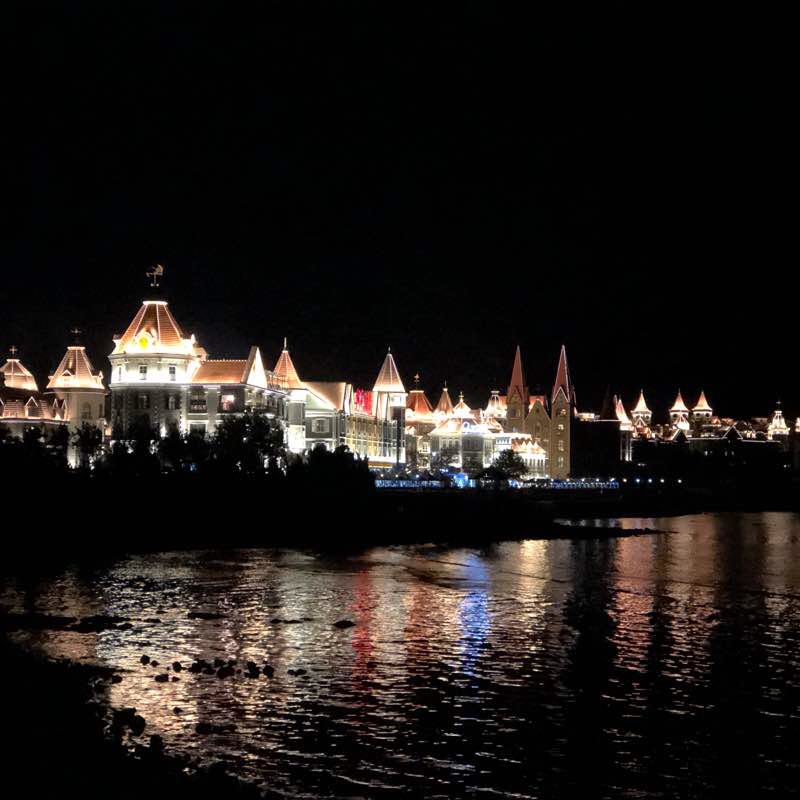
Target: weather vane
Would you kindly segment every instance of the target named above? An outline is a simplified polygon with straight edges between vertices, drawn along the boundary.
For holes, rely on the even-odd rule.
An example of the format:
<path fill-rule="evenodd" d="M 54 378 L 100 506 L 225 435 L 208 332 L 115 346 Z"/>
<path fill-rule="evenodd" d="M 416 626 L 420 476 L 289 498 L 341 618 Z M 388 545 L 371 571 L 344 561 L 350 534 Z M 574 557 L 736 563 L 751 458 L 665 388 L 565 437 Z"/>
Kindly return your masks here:
<path fill-rule="evenodd" d="M 152 269 L 152 270 L 146 273 L 147 277 L 151 278 L 150 286 L 155 288 L 159 286 L 159 279 L 164 273 L 164 266 L 160 264 L 156 264 Z"/>
<path fill-rule="evenodd" d="M 78 341 L 79 336 L 83 333 L 82 329 L 81 329 L 76 326 L 71 329 L 70 332 L 73 336 L 76 342 Z"/>
<path fill-rule="evenodd" d="M 15 345 L 11 345 L 9 349 L 10 355 L 11 353 L 12 358 L 16 356 L 18 349 Z"/>

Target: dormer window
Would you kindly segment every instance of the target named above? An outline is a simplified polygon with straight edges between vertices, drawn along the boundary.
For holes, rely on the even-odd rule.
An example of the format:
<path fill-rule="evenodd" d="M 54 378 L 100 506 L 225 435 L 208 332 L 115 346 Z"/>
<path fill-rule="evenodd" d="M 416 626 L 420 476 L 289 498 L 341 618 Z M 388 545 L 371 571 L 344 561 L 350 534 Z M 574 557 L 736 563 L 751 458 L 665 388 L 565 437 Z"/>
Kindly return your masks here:
<path fill-rule="evenodd" d="M 147 365 L 141 364 L 139 366 L 139 379 L 144 382 L 147 378 Z"/>

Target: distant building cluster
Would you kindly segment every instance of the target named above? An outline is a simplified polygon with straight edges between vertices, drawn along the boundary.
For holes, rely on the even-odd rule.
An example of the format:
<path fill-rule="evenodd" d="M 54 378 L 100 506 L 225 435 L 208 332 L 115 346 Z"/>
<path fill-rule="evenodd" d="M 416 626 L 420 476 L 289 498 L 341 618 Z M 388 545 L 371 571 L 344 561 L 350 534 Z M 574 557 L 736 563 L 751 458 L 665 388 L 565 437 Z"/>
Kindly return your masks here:
<path fill-rule="evenodd" d="M 655 424 L 643 391 L 629 411 L 619 397 L 609 395 L 598 413 L 578 409 L 565 348 L 561 349 L 551 392 L 530 391 L 525 379 L 520 348 L 516 350 L 507 391 L 490 390 L 485 407 L 471 409 L 461 393 L 454 404 L 446 384 L 433 406 L 416 376 L 408 392 L 391 352 L 387 352 L 373 385 L 362 389 L 347 381 L 317 381 L 298 373 L 285 340 L 272 370 L 266 367 L 260 349 L 255 346 L 241 359 L 212 359 L 193 335 L 186 336 L 164 299 L 145 300 L 122 334 L 114 338 L 108 383 L 94 367 L 83 344 L 70 344 L 43 390 L 13 348 L 0 370 L 0 422 L 16 437 L 32 426 L 48 429 L 66 425 L 72 434 L 85 424 L 98 427 L 106 440 L 124 437 L 132 424 L 145 421 L 163 436 L 171 429 L 210 436 L 224 417 L 259 410 L 282 427 L 287 450 L 300 455 L 318 446 L 331 450 L 344 446 L 379 470 L 408 466 L 420 471 L 446 467 L 474 472 L 490 467 L 501 452 L 510 451 L 519 456 L 528 478 L 565 480 L 569 477 L 614 475 L 630 463 L 666 463 L 678 453 L 689 453 L 705 459 L 758 458 L 779 451 L 789 452 L 800 436 L 800 417 L 791 428 L 778 407 L 770 417 L 736 420 L 716 415 L 703 392 L 690 408 L 679 392 L 663 423 Z M 78 463 L 73 444 L 68 455 L 72 464 Z"/>

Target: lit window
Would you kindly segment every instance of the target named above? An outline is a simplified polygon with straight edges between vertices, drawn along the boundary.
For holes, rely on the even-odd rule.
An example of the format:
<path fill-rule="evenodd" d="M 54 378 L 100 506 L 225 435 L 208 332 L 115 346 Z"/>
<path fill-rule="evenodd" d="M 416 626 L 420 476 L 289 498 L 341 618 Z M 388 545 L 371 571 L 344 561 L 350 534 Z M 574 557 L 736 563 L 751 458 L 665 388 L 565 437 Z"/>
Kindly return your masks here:
<path fill-rule="evenodd" d="M 146 380 L 147 376 L 147 366 L 145 365 L 139 365 L 139 377 L 142 381 Z"/>
<path fill-rule="evenodd" d="M 150 408 L 150 399 L 148 394 L 140 394 L 138 397 L 138 408 L 141 410 L 145 410 Z"/>
<path fill-rule="evenodd" d="M 118 381 L 122 381 L 123 370 L 122 366 L 119 366 L 118 369 Z"/>
<path fill-rule="evenodd" d="M 175 382 L 176 380 L 176 368 L 174 365 L 170 365 L 172 366 L 169 366 L 169 375 L 170 381 Z"/>
<path fill-rule="evenodd" d="M 234 408 L 235 400 L 235 396 L 232 394 L 226 394 L 221 396 L 221 407 L 222 411 L 232 411 Z"/>
<path fill-rule="evenodd" d="M 177 407 L 177 399 L 175 395 L 169 395 L 168 400 L 168 410 L 175 410 Z"/>

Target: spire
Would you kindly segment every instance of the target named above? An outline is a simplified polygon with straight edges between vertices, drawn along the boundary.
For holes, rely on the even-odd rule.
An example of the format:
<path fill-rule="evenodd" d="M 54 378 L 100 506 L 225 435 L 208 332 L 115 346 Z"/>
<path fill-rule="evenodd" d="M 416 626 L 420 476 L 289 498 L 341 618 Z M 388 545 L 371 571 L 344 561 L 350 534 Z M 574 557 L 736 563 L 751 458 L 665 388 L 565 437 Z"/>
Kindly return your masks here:
<path fill-rule="evenodd" d="M 373 388 L 374 392 L 399 393 L 405 393 L 405 389 L 396 366 L 394 359 L 389 348 L 380 371 Z"/>
<path fill-rule="evenodd" d="M 564 345 L 562 345 L 560 353 L 555 384 L 553 388 L 552 401 L 554 402 L 559 390 L 563 391 L 568 402 L 574 403 L 574 390 L 571 384 L 567 361 L 566 350 Z"/>
<path fill-rule="evenodd" d="M 512 371 L 511 379 L 508 390 L 508 402 L 518 397 L 520 402 L 527 403 L 528 395 L 528 390 L 525 382 L 521 358 L 521 351 L 519 345 L 516 348 Z"/>
<path fill-rule="evenodd" d="M 452 402 L 449 395 L 447 386 L 445 383 L 440 398 L 435 409 L 435 413 L 441 414 L 447 416 L 452 414 L 454 409 Z"/>
<path fill-rule="evenodd" d="M 615 414 L 621 425 L 622 430 L 631 430 L 631 421 L 620 398 L 616 395 L 614 396 L 615 406 Z"/>
<path fill-rule="evenodd" d="M 281 384 L 285 385 L 289 389 L 302 388 L 303 384 L 299 377 L 290 355 L 287 344 L 287 338 L 284 336 L 283 350 L 274 368 L 273 372 Z"/>
<path fill-rule="evenodd" d="M 651 414 L 650 410 L 647 406 L 643 392 L 643 388 L 640 392 L 640 395 L 636 405 L 634 408 L 632 413 L 635 415 L 640 415 Z"/>
<path fill-rule="evenodd" d="M 670 409 L 670 413 L 688 413 L 689 411 L 688 407 L 684 403 L 680 389 L 679 390 L 676 399 L 673 405 Z"/>
<path fill-rule="evenodd" d="M 712 413 L 712 409 L 709 404 L 703 391 L 702 390 L 697 403 L 692 410 L 694 414 L 700 412 Z"/>

